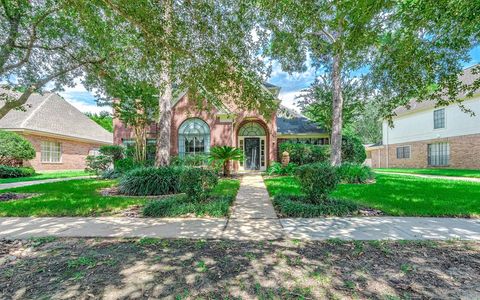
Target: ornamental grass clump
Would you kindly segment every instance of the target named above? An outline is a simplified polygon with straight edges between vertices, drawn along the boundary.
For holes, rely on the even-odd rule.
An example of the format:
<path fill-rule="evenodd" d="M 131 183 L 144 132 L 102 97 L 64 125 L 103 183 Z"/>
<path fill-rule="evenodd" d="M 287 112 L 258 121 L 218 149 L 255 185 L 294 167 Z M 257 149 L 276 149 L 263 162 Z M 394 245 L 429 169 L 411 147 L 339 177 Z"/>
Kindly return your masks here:
<path fill-rule="evenodd" d="M 119 183 L 119 190 L 121 194 L 136 196 L 145 196 L 162 195 L 180 193 L 180 187 L 179 180 L 183 172 L 183 168 L 167 166 L 158 168 L 154 167 L 143 167 L 134 169 L 126 173 L 121 179 Z"/>

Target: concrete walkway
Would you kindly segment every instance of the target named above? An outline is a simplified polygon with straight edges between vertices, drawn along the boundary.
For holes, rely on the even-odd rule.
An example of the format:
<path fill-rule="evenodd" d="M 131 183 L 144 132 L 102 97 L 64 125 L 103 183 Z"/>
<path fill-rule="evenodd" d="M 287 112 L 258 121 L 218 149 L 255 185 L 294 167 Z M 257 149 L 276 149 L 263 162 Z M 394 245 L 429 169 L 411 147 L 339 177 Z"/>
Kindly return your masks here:
<path fill-rule="evenodd" d="M 242 177 L 240 188 L 235 202 L 233 206 L 230 218 L 223 234 L 223 238 L 230 239 L 255 240 L 260 239 L 277 239 L 283 236 L 281 225 L 278 219 L 262 178 L 261 174 L 247 174 Z"/>
<path fill-rule="evenodd" d="M 94 178 L 94 176 L 81 176 L 77 177 L 57 178 L 51 179 L 37 180 L 18 182 L 6 183 L 0 184 L 0 190 L 8 189 L 13 188 L 28 186 L 41 184 L 48 183 L 56 182 L 73 180 L 90 178 Z"/>
<path fill-rule="evenodd" d="M 451 176 L 430 175 L 420 174 L 402 173 L 394 172 L 374 171 L 380 174 L 389 174 L 396 175 L 409 176 L 422 178 L 433 179 L 442 179 L 447 180 L 460 181 L 475 182 L 480 183 L 480 178 L 465 177 Z"/>

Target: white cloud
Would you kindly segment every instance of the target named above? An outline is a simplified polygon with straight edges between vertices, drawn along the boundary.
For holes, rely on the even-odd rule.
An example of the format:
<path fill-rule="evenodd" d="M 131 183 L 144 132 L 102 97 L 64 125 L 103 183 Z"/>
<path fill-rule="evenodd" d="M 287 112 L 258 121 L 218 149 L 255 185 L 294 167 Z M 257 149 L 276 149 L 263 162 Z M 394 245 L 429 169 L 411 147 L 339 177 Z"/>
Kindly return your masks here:
<path fill-rule="evenodd" d="M 72 96 L 67 93 L 60 93 L 61 96 L 65 98 L 66 102 L 67 101 L 75 107 L 82 112 L 99 113 L 103 111 L 106 111 L 112 113 L 112 108 L 107 106 L 106 107 L 102 107 L 95 105 L 97 104 L 92 104 L 84 101 L 73 98 L 72 97 Z"/>
<path fill-rule="evenodd" d="M 279 95 L 279 97 L 282 102 L 282 106 L 283 105 L 288 108 L 292 109 L 298 112 L 300 111 L 300 110 L 296 104 L 298 100 L 294 99 L 302 93 L 299 91 L 292 91 L 290 92 L 286 92 L 282 93 L 282 91 Z"/>

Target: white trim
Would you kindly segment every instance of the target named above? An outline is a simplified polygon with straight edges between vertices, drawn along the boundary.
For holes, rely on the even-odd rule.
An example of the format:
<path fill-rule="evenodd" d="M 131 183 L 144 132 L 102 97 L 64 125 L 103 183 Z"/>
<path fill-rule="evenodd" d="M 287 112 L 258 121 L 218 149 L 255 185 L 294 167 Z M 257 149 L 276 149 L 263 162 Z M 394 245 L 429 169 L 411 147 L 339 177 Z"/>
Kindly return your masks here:
<path fill-rule="evenodd" d="M 19 132 L 25 134 L 36 135 L 34 136 L 49 137 L 56 138 L 73 141 L 77 141 L 87 143 L 91 143 L 103 145 L 113 145 L 113 141 L 111 142 L 102 141 L 70 136 L 44 131 L 28 129 L 16 128 L 7 128 L 2 130 L 6 131 Z"/>
<path fill-rule="evenodd" d="M 268 162 L 268 145 L 267 143 L 266 136 L 238 136 L 238 144 L 241 149 L 240 145 L 243 144 L 244 161 L 240 164 L 239 165 L 239 170 L 242 171 L 256 171 L 254 170 L 246 170 L 244 166 L 245 166 L 245 146 L 244 139 L 247 138 L 259 138 L 259 143 L 260 151 L 262 151 L 262 140 L 264 144 L 263 165 L 262 167 L 262 158 L 260 155 L 259 166 L 259 170 L 262 171 L 266 171 L 267 166 Z"/>

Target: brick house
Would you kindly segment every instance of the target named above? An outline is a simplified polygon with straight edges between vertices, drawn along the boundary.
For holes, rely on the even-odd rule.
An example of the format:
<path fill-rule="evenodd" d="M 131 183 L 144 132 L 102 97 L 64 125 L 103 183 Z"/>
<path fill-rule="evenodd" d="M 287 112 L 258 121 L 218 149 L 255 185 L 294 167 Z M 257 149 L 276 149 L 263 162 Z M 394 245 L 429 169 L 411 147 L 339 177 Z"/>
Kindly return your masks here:
<path fill-rule="evenodd" d="M 401 106 L 395 111 L 396 115 L 393 119 L 393 128 L 389 127 L 387 122 L 383 122 L 383 134 L 382 143 L 372 145 L 367 147 L 367 157 L 373 168 L 447 168 L 480 169 L 480 90 L 477 90 L 472 97 L 467 99 L 462 103 L 464 107 L 474 112 L 474 116 L 464 112 L 457 103 L 442 107 L 437 107 L 433 101 L 429 101 L 418 103 L 412 101 L 410 109 Z M 464 73 L 459 77 L 463 84 L 472 84 L 479 75 L 474 75 L 471 68 L 464 69 Z M 466 97 L 463 93 L 459 98 Z"/>
<path fill-rule="evenodd" d="M 44 93 L 43 95 L 35 94 L 30 96 L 25 106 L 26 111 L 16 110 L 10 111 L 4 118 L 0 119 L 0 129 L 15 132 L 23 136 L 32 143 L 36 151 L 36 158 L 23 162 L 23 166 L 32 166 L 36 171 L 55 170 L 80 170 L 85 169 L 85 159 L 87 155 L 94 153 L 103 145 L 112 145 L 113 135 L 94 122 L 60 96 L 54 93 Z"/>
<path fill-rule="evenodd" d="M 237 170 L 265 170 L 271 162 L 276 160 L 278 155 L 278 144 L 287 141 L 315 144 L 329 144 L 328 134 L 301 115 L 284 107 L 280 107 L 277 112 L 266 118 L 256 111 L 247 111 L 239 109 L 232 103 L 226 103 L 209 110 L 199 110 L 193 101 L 189 101 L 187 93 L 179 93 L 173 103 L 171 126 L 171 156 L 182 156 L 209 153 L 210 147 L 217 145 L 225 145 L 237 147 L 243 150 L 246 159 L 233 167 Z M 133 144 L 134 134 L 132 129 L 127 127 L 118 119 L 114 117 L 114 144 L 121 145 Z M 147 143 L 155 143 L 156 133 L 156 124 L 152 124 L 147 135 Z M 280 88 L 270 84 L 264 86 L 277 97 Z"/>

